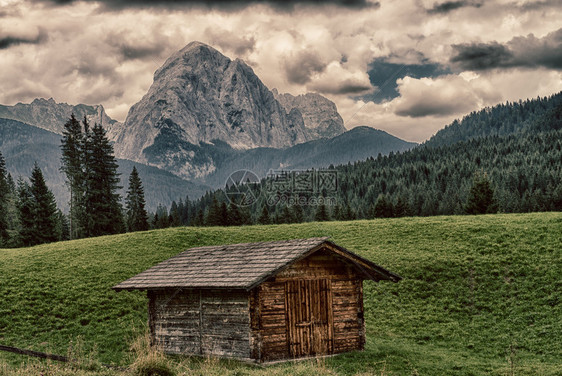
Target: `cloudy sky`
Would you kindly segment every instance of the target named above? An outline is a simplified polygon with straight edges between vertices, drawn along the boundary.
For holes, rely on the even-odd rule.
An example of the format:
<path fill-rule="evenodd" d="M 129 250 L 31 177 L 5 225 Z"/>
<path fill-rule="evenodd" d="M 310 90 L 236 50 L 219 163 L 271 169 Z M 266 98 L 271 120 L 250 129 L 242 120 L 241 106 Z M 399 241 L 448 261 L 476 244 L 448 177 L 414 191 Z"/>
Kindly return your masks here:
<path fill-rule="evenodd" d="M 231 58 L 239 57 L 246 61 L 268 87 L 295 94 L 317 91 L 336 103 L 347 128 L 368 124 L 410 141 L 423 141 L 454 119 L 475 110 L 502 102 L 553 94 L 562 89 L 562 0 L 528 1 L 506 0 L 418 0 L 244 1 L 55 0 L 0 0 L 0 104 L 30 103 L 36 97 L 54 98 L 57 102 L 103 104 L 110 117 L 123 121 L 130 107 L 144 95 L 151 84 L 154 71 L 173 53 L 195 39 L 209 44 Z"/>

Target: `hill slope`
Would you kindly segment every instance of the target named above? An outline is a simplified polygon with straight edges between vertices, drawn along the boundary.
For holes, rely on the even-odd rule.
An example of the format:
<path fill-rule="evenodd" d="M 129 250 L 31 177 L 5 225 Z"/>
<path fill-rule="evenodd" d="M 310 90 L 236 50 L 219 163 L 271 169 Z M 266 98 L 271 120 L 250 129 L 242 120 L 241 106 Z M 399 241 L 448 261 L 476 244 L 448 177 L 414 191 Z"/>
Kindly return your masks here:
<path fill-rule="evenodd" d="M 503 104 L 473 112 L 466 116 L 460 121 L 456 120 L 446 127 L 435 134 L 425 145 L 435 147 L 449 145 L 462 141 L 467 141 L 481 137 L 494 136 L 504 136 L 527 131 L 533 129 L 537 130 L 538 122 L 539 124 L 544 116 L 552 116 L 552 112 L 558 108 L 558 113 L 562 104 L 562 92 L 561 92 L 548 97 Z M 542 131 L 547 130 L 539 127 L 538 129 Z"/>
<path fill-rule="evenodd" d="M 324 365 L 338 374 L 376 374 L 472 375 L 507 374 L 512 364 L 517 374 L 557 375 L 562 345 L 562 292 L 559 279 L 562 274 L 562 213 L 419 218 L 229 228 L 179 228 L 81 240 L 14 250 L 0 250 L 0 344 L 64 353 L 70 341 L 81 335 L 90 350 L 95 342 L 103 361 L 122 361 L 127 347 L 126 343 L 136 328 L 146 324 L 146 295 L 142 293 L 114 293 L 110 287 L 189 247 L 204 245 L 331 235 L 333 241 L 401 275 L 404 279 L 397 284 L 364 282 L 367 331 L 367 344 L 365 352 L 349 354 L 326 360 Z M 0 352 L 0 360 L 8 356 Z"/>

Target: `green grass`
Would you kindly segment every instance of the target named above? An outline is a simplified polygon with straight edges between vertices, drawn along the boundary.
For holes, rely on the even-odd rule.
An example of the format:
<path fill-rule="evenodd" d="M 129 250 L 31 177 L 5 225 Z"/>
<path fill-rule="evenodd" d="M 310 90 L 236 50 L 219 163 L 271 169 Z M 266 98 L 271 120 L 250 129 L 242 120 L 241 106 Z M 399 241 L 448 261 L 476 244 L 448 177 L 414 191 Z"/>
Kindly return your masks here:
<path fill-rule="evenodd" d="M 13 250 L 0 250 L 0 344 L 56 353 L 66 354 L 70 344 L 82 339 L 86 352 L 96 349 L 99 361 L 127 365 L 132 362 L 129 347 L 136 334 L 146 326 L 146 295 L 140 292 L 113 292 L 112 286 L 185 249 L 194 246 L 330 235 L 336 243 L 362 255 L 404 277 L 400 283 L 364 282 L 367 331 L 367 350 L 322 360 L 320 367 L 314 362 L 295 365 L 291 363 L 273 366 L 265 371 L 234 362 L 216 362 L 211 366 L 198 360 L 171 359 L 180 374 L 260 374 L 325 374 L 460 375 L 561 374 L 562 356 L 562 213 L 539 213 L 477 216 L 457 216 L 222 228 L 179 228 L 88 239 Z M 0 374 L 23 361 L 22 357 L 0 352 Z"/>

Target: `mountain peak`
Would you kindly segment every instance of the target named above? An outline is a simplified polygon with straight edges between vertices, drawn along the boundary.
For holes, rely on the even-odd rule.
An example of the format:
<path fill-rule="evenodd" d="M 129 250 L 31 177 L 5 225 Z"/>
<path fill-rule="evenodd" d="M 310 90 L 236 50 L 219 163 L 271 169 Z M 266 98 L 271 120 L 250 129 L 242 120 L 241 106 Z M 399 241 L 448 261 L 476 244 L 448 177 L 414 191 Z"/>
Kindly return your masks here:
<path fill-rule="evenodd" d="M 199 50 L 204 49 L 218 52 L 217 50 L 212 47 L 211 46 L 199 41 L 193 41 L 189 43 L 178 52 L 184 53 L 193 50 Z"/>
<path fill-rule="evenodd" d="M 200 171 L 195 171 L 195 161 L 202 158 L 193 151 L 203 143 L 208 144 L 217 139 L 237 149 L 247 149 L 259 147 L 284 148 L 310 140 L 309 134 L 298 111 L 286 111 L 248 65 L 240 59 L 232 60 L 208 45 L 195 41 L 175 53 L 155 72 L 154 81 L 146 95 L 131 108 L 124 125 L 112 136 L 118 146 L 115 150 L 119 157 L 140 161 L 166 168 L 183 177 L 190 177 L 194 174 L 205 175 L 217 168 L 212 161 Z M 173 162 L 173 166 L 166 165 Z"/>

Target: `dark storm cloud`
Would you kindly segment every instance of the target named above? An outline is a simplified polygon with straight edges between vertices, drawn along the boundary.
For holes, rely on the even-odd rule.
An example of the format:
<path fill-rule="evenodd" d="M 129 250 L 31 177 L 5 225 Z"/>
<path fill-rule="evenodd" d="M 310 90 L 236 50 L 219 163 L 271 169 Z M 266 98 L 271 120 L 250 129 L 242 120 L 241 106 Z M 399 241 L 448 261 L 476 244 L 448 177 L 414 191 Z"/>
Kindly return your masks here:
<path fill-rule="evenodd" d="M 165 46 L 161 45 L 145 47 L 143 46 L 121 45 L 119 48 L 121 54 L 126 60 L 143 59 L 149 57 L 153 57 L 158 56 L 165 50 Z"/>
<path fill-rule="evenodd" d="M 461 68 L 469 70 L 484 70 L 486 69 L 507 66 L 513 58 L 513 54 L 507 47 L 496 42 L 486 44 L 481 43 L 453 45 L 456 55 L 451 58 L 451 63 L 458 63 Z"/>
<path fill-rule="evenodd" d="M 40 44 L 46 40 L 48 36 L 44 32 L 40 32 L 38 36 L 34 38 L 22 37 L 18 36 L 6 35 L 0 35 L 0 50 L 7 49 L 13 46 L 16 46 L 22 44 Z"/>
<path fill-rule="evenodd" d="M 398 97 L 399 95 L 397 88 L 397 80 L 408 76 L 414 78 L 423 78 L 427 77 L 432 78 L 451 73 L 449 69 L 441 67 L 440 65 L 434 63 L 418 64 L 400 64 L 387 62 L 385 59 L 377 59 L 370 64 L 368 73 L 371 84 L 377 87 L 376 91 L 370 94 L 363 96 L 362 99 L 379 103 Z"/>
<path fill-rule="evenodd" d="M 268 4 L 277 8 L 284 9 L 290 9 L 298 4 L 317 6 L 328 5 L 334 5 L 349 8 L 356 8 L 360 9 L 367 8 L 376 8 L 380 7 L 380 3 L 367 0 L 232 0 L 165 0 L 161 1 L 151 0 L 39 0 L 39 1 L 56 5 L 65 5 L 77 2 L 100 2 L 108 9 L 139 8 L 162 8 L 192 6 L 200 6 L 209 8 L 236 9 L 256 4 Z"/>
<path fill-rule="evenodd" d="M 505 44 L 500 44 L 496 42 L 486 43 L 461 44 L 452 46 L 455 53 L 450 60 L 452 64 L 464 70 L 485 70 L 499 68 L 510 68 L 514 67 L 533 68 L 541 67 L 546 68 L 560 70 L 562 69 L 562 28 L 549 34 L 542 38 L 537 38 L 531 34 L 525 37 L 516 37 Z"/>
<path fill-rule="evenodd" d="M 323 72 L 327 65 L 315 52 L 307 50 L 300 52 L 295 56 L 285 61 L 284 68 L 287 79 L 290 83 L 299 84 L 305 84 L 311 80 L 314 74 Z"/>
<path fill-rule="evenodd" d="M 467 7 L 474 7 L 478 8 L 482 6 L 482 4 L 477 2 L 459 0 L 461 1 L 449 1 L 438 4 L 439 3 L 434 3 L 433 7 L 427 10 L 427 13 L 432 14 L 445 14 L 460 8 Z"/>
<path fill-rule="evenodd" d="M 443 116 L 455 114 L 461 112 L 466 111 L 466 106 L 462 103 L 454 103 L 431 100 L 417 102 L 406 108 L 401 108 L 396 110 L 396 115 L 415 118 L 429 116 Z"/>
<path fill-rule="evenodd" d="M 352 79 L 348 79 L 339 82 L 327 81 L 317 82 L 311 85 L 307 86 L 308 90 L 314 91 L 325 94 L 342 95 L 360 95 L 373 90 L 373 87 Z"/>
<path fill-rule="evenodd" d="M 561 6 L 561 0 L 547 0 L 545 1 L 529 1 L 522 4 L 518 3 L 512 3 L 507 6 L 517 8 L 524 12 L 529 11 L 534 11 L 546 9 L 548 8 L 559 7 Z"/>

